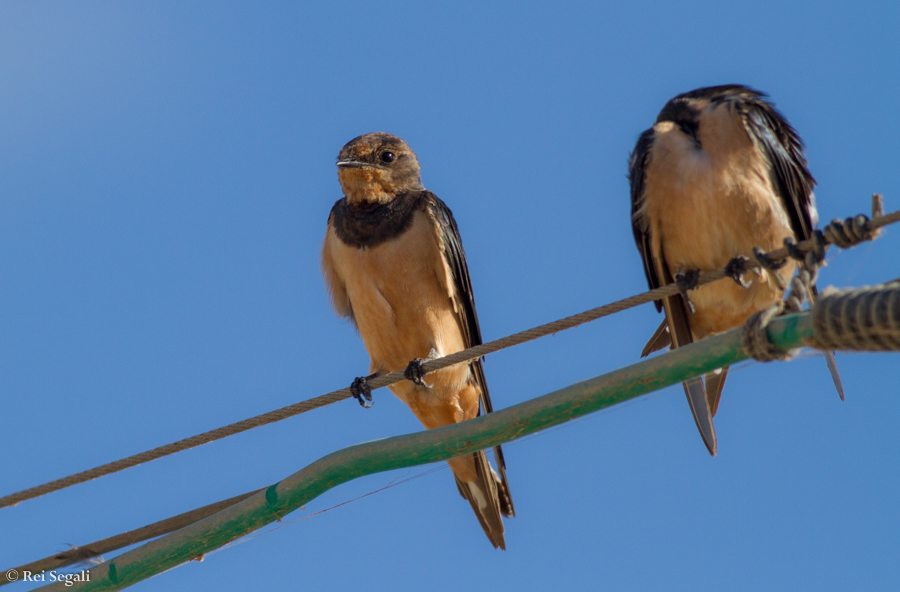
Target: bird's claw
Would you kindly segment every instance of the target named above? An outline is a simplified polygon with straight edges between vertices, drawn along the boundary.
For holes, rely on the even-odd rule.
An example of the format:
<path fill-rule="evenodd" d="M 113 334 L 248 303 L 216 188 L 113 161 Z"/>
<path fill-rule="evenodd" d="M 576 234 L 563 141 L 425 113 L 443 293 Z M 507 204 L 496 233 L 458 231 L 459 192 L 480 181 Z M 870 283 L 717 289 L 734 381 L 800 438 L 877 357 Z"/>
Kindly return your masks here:
<path fill-rule="evenodd" d="M 738 255 L 729 261 L 724 270 L 727 276 L 732 279 L 743 288 L 749 288 L 752 284 L 744 280 L 744 275 L 747 273 L 746 264 L 750 259 L 742 255 Z"/>
<path fill-rule="evenodd" d="M 674 274 L 674 279 L 679 291 L 685 302 L 690 312 L 693 313 L 695 309 L 687 294 L 688 291 L 694 289 L 698 286 L 700 273 L 698 269 L 691 269 L 693 270 L 680 271 Z"/>
<path fill-rule="evenodd" d="M 352 394 L 364 408 L 368 408 L 372 407 L 374 403 L 372 398 L 371 389 L 368 383 L 369 377 L 356 377 L 350 387 L 350 389 Z"/>
<path fill-rule="evenodd" d="M 430 390 L 432 387 L 426 384 L 423 377 L 427 374 L 424 368 L 424 363 L 430 360 L 423 358 L 416 358 L 410 362 L 404 372 L 405 377 L 416 385 Z"/>

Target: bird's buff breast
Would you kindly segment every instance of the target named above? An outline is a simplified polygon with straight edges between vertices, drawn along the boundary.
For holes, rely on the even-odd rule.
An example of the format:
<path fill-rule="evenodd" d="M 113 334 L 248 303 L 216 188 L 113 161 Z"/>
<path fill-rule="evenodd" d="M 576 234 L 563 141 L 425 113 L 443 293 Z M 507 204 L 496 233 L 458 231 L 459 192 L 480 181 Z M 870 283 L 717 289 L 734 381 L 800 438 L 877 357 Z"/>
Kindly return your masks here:
<path fill-rule="evenodd" d="M 666 261 L 672 273 L 694 269 L 704 272 L 722 268 L 736 255 L 751 257 L 753 247 L 758 246 L 768 251 L 781 247 L 784 238 L 793 234 L 780 199 L 770 185 L 765 164 L 748 141 L 745 147 L 738 146 L 723 152 L 727 157 L 712 161 L 703 150 L 672 145 L 680 138 L 672 138 L 672 142 L 661 141 L 654 148 L 653 158 L 648 169 L 644 214 L 650 225 L 651 247 L 657 261 Z M 784 293 L 764 270 L 759 276 L 751 272 L 745 277 L 752 285 L 744 289 L 731 280 L 721 280 L 689 292 L 695 311 L 691 316 L 691 328 L 697 339 L 742 325 L 750 315 L 780 300 Z M 794 266 L 789 264 L 779 272 L 786 281 L 793 274 Z"/>
<path fill-rule="evenodd" d="M 354 248 L 337 241 L 333 242 L 335 266 L 345 285 L 358 329 L 371 359 L 371 371 L 389 372 L 405 369 L 412 359 L 446 355 L 464 349 L 462 335 L 445 281 L 437 274 L 444 274 L 444 264 L 431 224 L 414 222 L 401 236 L 369 249 Z M 456 392 L 465 388 L 469 373 L 467 365 L 459 365 L 428 375 L 425 380 L 434 387 L 431 391 L 414 387 L 406 382 L 392 386 L 390 390 L 412 407 L 425 394 L 430 401 L 440 399 L 443 391 Z"/>

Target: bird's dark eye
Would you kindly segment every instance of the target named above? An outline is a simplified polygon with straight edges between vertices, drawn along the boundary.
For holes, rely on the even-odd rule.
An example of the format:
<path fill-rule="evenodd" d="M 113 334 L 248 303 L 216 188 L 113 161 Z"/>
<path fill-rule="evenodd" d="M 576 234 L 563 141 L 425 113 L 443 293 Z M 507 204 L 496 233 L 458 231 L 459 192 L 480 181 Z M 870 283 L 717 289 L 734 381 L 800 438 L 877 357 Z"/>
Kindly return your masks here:
<path fill-rule="evenodd" d="M 393 152 L 386 151 L 381 154 L 380 158 L 383 163 L 388 164 L 389 164 L 395 160 L 395 156 Z"/>

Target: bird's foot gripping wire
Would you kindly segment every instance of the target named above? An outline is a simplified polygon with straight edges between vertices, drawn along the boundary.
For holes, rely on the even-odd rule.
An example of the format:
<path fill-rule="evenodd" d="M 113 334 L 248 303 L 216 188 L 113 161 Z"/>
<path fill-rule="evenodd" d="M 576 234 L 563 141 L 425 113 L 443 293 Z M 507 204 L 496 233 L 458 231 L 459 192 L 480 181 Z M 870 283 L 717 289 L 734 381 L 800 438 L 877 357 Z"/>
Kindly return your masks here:
<path fill-rule="evenodd" d="M 698 269 L 692 269 L 678 272 L 674 274 L 675 283 L 688 308 L 691 313 L 695 311 L 694 307 L 688 296 L 687 291 L 697 288 L 699 281 L 700 273 Z"/>
<path fill-rule="evenodd" d="M 737 255 L 728 262 L 724 270 L 727 276 L 733 280 L 739 285 L 744 288 L 750 287 L 751 283 L 744 280 L 744 275 L 748 272 L 746 265 L 750 260 L 749 258 L 742 255 Z"/>
<path fill-rule="evenodd" d="M 769 275 L 781 291 L 787 288 L 782 277 L 778 272 L 781 268 L 785 266 L 787 262 L 787 258 L 775 259 L 771 257 L 761 247 L 753 247 L 753 257 L 763 269 L 770 272 Z"/>
<path fill-rule="evenodd" d="M 377 377 L 378 373 L 377 372 L 368 376 L 355 378 L 350 388 L 352 394 L 364 408 L 370 408 L 374 404 L 368 380 Z"/>
<path fill-rule="evenodd" d="M 410 362 L 404 372 L 404 376 L 409 380 L 418 386 L 428 389 L 433 388 L 424 382 L 424 377 L 427 373 L 423 365 L 430 360 L 426 358 L 416 358 Z"/>
<path fill-rule="evenodd" d="M 790 354 L 775 347 L 768 339 L 766 332 L 767 325 L 774 318 L 783 314 L 800 312 L 803 304 L 812 294 L 811 290 L 815 283 L 818 267 L 824 259 L 826 244 L 822 231 L 815 231 L 812 237 L 815 245 L 807 251 L 800 249 L 792 237 L 785 237 L 784 244 L 790 258 L 798 261 L 798 271 L 790 283 L 790 290 L 784 301 L 773 305 L 752 315 L 745 324 L 742 339 L 744 348 L 752 358 L 761 361 L 785 360 L 790 358 Z M 753 251 L 759 264 L 770 271 L 775 271 L 785 265 L 786 260 L 774 261 L 756 246 Z M 772 277 L 782 281 L 779 273 L 771 273 Z"/>

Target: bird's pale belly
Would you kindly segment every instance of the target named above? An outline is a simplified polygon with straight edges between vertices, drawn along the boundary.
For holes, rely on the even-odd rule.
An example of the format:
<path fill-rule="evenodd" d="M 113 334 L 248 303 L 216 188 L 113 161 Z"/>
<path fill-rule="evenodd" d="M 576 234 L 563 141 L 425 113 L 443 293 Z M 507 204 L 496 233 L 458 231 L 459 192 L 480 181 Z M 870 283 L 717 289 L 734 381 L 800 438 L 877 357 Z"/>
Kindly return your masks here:
<path fill-rule="evenodd" d="M 784 238 L 793 234 L 777 197 L 759 198 L 757 192 L 735 190 L 721 197 L 724 192 L 708 195 L 706 200 L 695 194 L 676 201 L 681 207 L 660 217 L 661 248 L 672 273 L 694 269 L 709 271 L 722 268 L 736 255 L 751 257 L 753 247 L 758 246 L 768 251 L 782 247 Z M 750 315 L 783 299 L 783 292 L 767 271 L 763 271 L 759 276 L 751 272 L 744 277 L 752 285 L 746 289 L 727 279 L 703 286 L 688 293 L 696 311 L 690 315 L 690 323 L 694 337 L 698 339 L 734 328 L 743 324 Z M 779 273 L 786 282 L 794 272 L 794 263 L 789 263 Z"/>
<path fill-rule="evenodd" d="M 422 252 L 406 257 L 409 252 L 389 243 L 369 250 L 354 250 L 352 268 L 356 272 L 344 276 L 355 319 L 371 361 L 370 371 L 384 373 L 405 369 L 413 359 L 444 356 L 466 348 L 452 302 L 433 268 L 423 264 Z M 479 392 L 469 382 L 469 366 L 460 364 L 428 375 L 424 381 L 433 388 L 425 389 L 406 381 L 390 386 L 393 393 L 407 404 L 422 423 L 429 429 L 457 422 L 477 416 Z"/>

